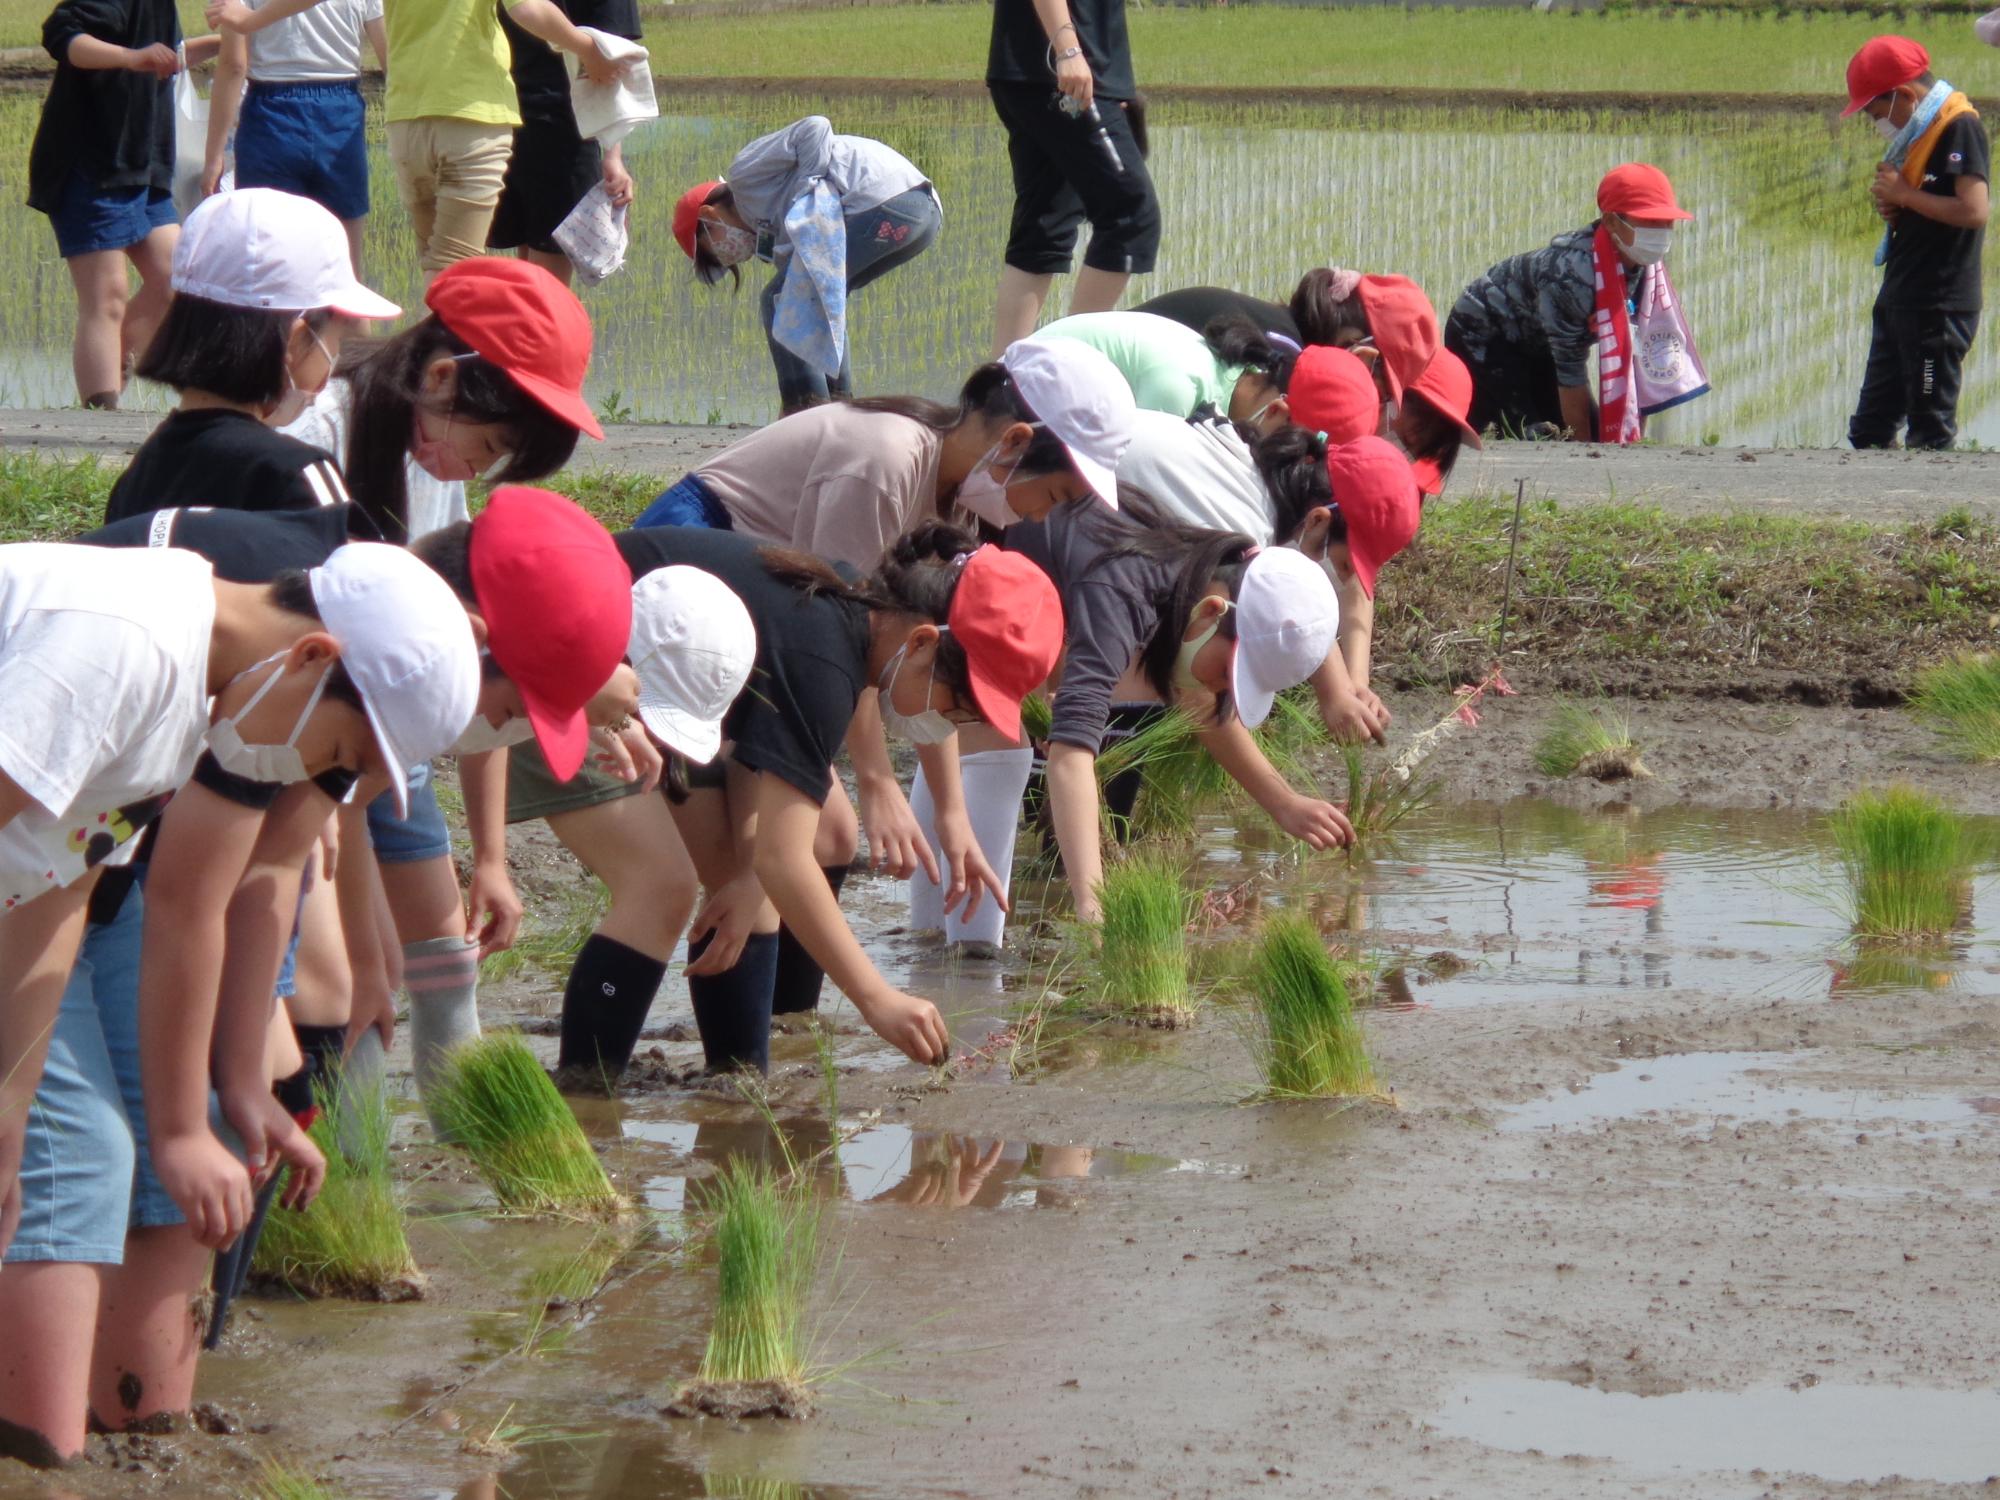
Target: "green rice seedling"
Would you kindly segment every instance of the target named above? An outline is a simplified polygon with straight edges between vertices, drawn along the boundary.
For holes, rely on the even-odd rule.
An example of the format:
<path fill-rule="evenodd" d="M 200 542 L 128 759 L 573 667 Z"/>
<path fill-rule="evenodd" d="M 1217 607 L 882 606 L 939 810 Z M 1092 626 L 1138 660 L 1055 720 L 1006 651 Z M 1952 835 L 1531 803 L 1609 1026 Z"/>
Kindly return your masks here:
<path fill-rule="evenodd" d="M 1543 774 L 1560 779 L 1583 775 L 1601 781 L 1651 777 L 1652 773 L 1643 765 L 1626 717 L 1605 707 L 1593 708 L 1569 702 L 1558 706 L 1534 753 L 1535 764 Z"/>
<path fill-rule="evenodd" d="M 1032 693 L 1023 700 L 1021 707 L 1024 737 L 1031 742 L 1047 741 L 1053 726 L 1051 699 L 1039 693 Z"/>
<path fill-rule="evenodd" d="M 255 1487 L 245 1494 L 245 1500 L 346 1500 L 345 1493 L 290 1467 L 273 1462 L 266 1465 Z"/>
<path fill-rule="evenodd" d="M 1386 837 L 1407 818 L 1428 806 L 1435 796 L 1436 781 L 1413 775 L 1397 776 L 1390 766 L 1371 770 L 1363 748 L 1344 744 L 1340 749 L 1347 780 L 1346 812 L 1357 837 L 1349 852 Z"/>
<path fill-rule="evenodd" d="M 530 1048 L 518 1032 L 497 1032 L 454 1049 L 446 1058 L 427 1101 L 443 1135 L 467 1151 L 505 1210 L 591 1218 L 616 1213 L 622 1204 L 587 1137 Z"/>
<path fill-rule="evenodd" d="M 1267 922 L 1252 972 L 1251 987 L 1262 1026 L 1257 1046 L 1268 1092 L 1277 1097 L 1380 1096 L 1361 1028 L 1353 1013 L 1345 976 L 1309 921 L 1299 915 L 1280 915 Z"/>
<path fill-rule="evenodd" d="M 1986 762 L 2000 760 L 2000 656 L 1970 655 L 1927 668 L 1918 675 L 1910 701 L 1913 711 L 1932 726 L 1955 752 L 1971 760 Z"/>
<path fill-rule="evenodd" d="M 320 1112 L 309 1134 L 328 1162 L 325 1182 L 316 1200 L 303 1213 L 274 1208 L 267 1219 L 252 1262 L 252 1273 L 304 1295 L 401 1302 L 422 1296 L 423 1280 L 407 1241 L 403 1195 L 392 1173 L 389 1145 L 392 1122 L 380 1089 L 360 1093 L 320 1090 L 317 1094 Z"/>
<path fill-rule="evenodd" d="M 1111 867 L 1099 888 L 1102 917 L 1099 933 L 1100 997 L 1112 1012 L 1170 1026 L 1184 1024 L 1193 1017 L 1195 1002 L 1190 986 L 1186 933 L 1195 905 L 1177 866 L 1156 856 L 1138 856 Z"/>
<path fill-rule="evenodd" d="M 704 1472 L 703 1477 L 703 1495 L 714 1500 L 810 1500 L 812 1492 L 798 1482 L 772 1477 L 753 1475 L 724 1475 Z"/>
<path fill-rule="evenodd" d="M 1864 938 L 1903 939 L 1948 932 L 1967 915 L 1972 877 L 1984 851 L 1966 821 L 1934 796 L 1902 784 L 1884 789 L 1858 791 L 1831 816 L 1831 828 L 1848 876 L 1852 918 L 1856 932 Z"/>

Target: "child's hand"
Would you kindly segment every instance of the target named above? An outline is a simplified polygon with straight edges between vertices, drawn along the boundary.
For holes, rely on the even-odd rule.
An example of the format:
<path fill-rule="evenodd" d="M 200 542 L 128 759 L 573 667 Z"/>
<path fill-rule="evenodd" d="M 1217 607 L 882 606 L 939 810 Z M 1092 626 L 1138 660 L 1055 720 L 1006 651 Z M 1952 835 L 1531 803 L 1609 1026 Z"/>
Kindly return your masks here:
<path fill-rule="evenodd" d="M 1350 845 L 1355 837 L 1351 823 L 1345 813 L 1331 803 L 1301 795 L 1273 812 L 1274 819 L 1285 833 L 1317 850 Z"/>
<path fill-rule="evenodd" d="M 603 183 L 608 197 L 614 206 L 628 206 L 633 201 L 634 193 L 633 179 L 625 168 L 620 156 L 608 155 L 603 159 L 602 170 Z"/>
<path fill-rule="evenodd" d="M 943 1017 L 931 1001 L 888 989 L 879 996 L 864 1002 L 857 998 L 856 1006 L 871 1029 L 916 1062 L 936 1065 L 946 1060 L 949 1050 L 949 1034 Z"/>
<path fill-rule="evenodd" d="M 246 35 L 252 28 L 255 12 L 241 0 L 211 0 L 204 12 L 207 24 L 215 31 L 231 31 Z"/>
<path fill-rule="evenodd" d="M 250 1173 L 204 1124 L 196 1133 L 154 1140 L 152 1149 L 155 1172 L 166 1191 L 186 1217 L 189 1229 L 199 1244 L 211 1250 L 225 1249 L 245 1230 L 254 1209 L 254 1197 Z"/>
<path fill-rule="evenodd" d="M 1892 220 L 1900 208 L 1905 205 L 1912 191 L 1899 170 L 1886 162 L 1878 164 L 1870 189 L 1878 213 L 1886 220 Z"/>
<path fill-rule="evenodd" d="M 707 949 L 686 967 L 687 975 L 697 977 L 723 974 L 737 965 L 765 901 L 764 891 L 754 875 L 747 874 L 730 881 L 711 894 L 688 929 L 688 940 L 691 945 L 710 932 L 714 934 Z"/>
<path fill-rule="evenodd" d="M 1358 744 L 1366 741 L 1385 742 L 1388 714 L 1377 698 L 1372 705 L 1353 690 L 1328 694 L 1320 702 L 1321 716 L 1330 734 L 1340 743 Z"/>
<path fill-rule="evenodd" d="M 323 1185 L 326 1173 L 326 1159 L 302 1128 L 267 1092 L 265 1098 L 270 1106 L 264 1140 L 266 1152 L 266 1172 L 260 1182 L 275 1172 L 284 1171 L 289 1175 L 280 1204 L 287 1208 L 300 1212 L 310 1205 Z"/>
<path fill-rule="evenodd" d="M 131 50 L 128 65 L 130 70 L 163 78 L 172 78 L 179 70 L 179 59 L 175 50 L 160 43 L 155 43 L 146 47 Z"/>
<path fill-rule="evenodd" d="M 518 936 L 525 909 L 502 858 L 478 862 L 475 866 L 468 893 L 469 930 L 480 944 L 480 961 L 512 947 Z"/>
<path fill-rule="evenodd" d="M 621 65 L 606 57 L 589 38 L 585 38 L 586 45 L 575 54 L 578 58 L 581 72 L 593 84 L 607 86 L 617 83 L 621 70 Z"/>

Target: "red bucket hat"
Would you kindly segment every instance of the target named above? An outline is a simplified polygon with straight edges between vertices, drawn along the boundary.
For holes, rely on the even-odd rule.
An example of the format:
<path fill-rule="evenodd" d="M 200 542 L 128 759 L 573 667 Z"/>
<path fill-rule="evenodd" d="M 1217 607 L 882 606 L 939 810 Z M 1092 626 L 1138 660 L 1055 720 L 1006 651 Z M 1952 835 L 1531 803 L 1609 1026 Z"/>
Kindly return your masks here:
<path fill-rule="evenodd" d="M 1693 219 L 1693 215 L 1679 207 L 1670 181 L 1663 171 L 1646 163 L 1627 163 L 1614 168 L 1601 179 L 1596 196 L 1597 205 L 1601 213 L 1616 213 L 1622 216 L 1676 220 Z"/>
<path fill-rule="evenodd" d="M 1911 39 L 1895 35 L 1883 35 L 1868 40 L 1851 58 L 1846 71 L 1846 80 L 1849 103 L 1842 112 L 1842 118 L 1854 115 L 1879 96 L 1916 79 L 1930 69 L 1930 56 L 1922 45 Z"/>
<path fill-rule="evenodd" d="M 1060 598 L 1050 577 L 1026 556 L 988 544 L 975 551 L 963 565 L 948 613 L 948 627 L 966 653 L 972 698 L 983 719 L 1012 741 L 1022 738 L 1021 702 L 1047 679 L 1060 658 L 1064 639 L 1064 618 Z"/>
<path fill-rule="evenodd" d="M 515 683 L 551 772 L 562 782 L 574 777 L 586 756 L 589 731 L 582 712 L 626 655 L 633 615 L 631 572 L 606 529 L 574 502 L 550 491 L 522 486 L 502 486 L 472 523 L 468 544 L 469 571 L 493 660 Z"/>
<path fill-rule="evenodd" d="M 1405 276 L 1368 274 L 1361 276 L 1356 292 L 1369 325 L 1371 341 L 1380 353 L 1393 400 L 1401 401 L 1403 389 L 1417 379 L 1440 347 L 1439 327 L 1435 311 L 1423 290 Z"/>
<path fill-rule="evenodd" d="M 1397 447 L 1372 434 L 1329 449 L 1326 461 L 1335 503 L 1347 527 L 1346 546 L 1365 595 L 1373 599 L 1378 570 L 1408 545 L 1417 533 L 1421 514 L 1420 496 L 1410 462 Z"/>
<path fill-rule="evenodd" d="M 685 255 L 692 260 L 696 252 L 696 232 L 700 209 L 706 205 L 713 190 L 723 184 L 717 179 L 699 184 L 685 192 L 676 203 L 672 217 L 672 234 Z"/>
<path fill-rule="evenodd" d="M 1382 406 L 1368 365 L 1348 350 L 1328 345 L 1308 345 L 1297 357 L 1285 397 L 1292 420 L 1307 429 L 1324 432 L 1330 443 L 1339 444 L 1378 431 Z"/>
<path fill-rule="evenodd" d="M 579 299 L 553 275 L 540 267 L 515 258 L 475 257 L 454 263 L 440 272 L 426 293 L 426 303 L 443 324 L 482 358 L 503 371 L 535 401 L 557 417 L 600 441 L 604 435 L 582 392 L 592 350 L 591 322 Z"/>

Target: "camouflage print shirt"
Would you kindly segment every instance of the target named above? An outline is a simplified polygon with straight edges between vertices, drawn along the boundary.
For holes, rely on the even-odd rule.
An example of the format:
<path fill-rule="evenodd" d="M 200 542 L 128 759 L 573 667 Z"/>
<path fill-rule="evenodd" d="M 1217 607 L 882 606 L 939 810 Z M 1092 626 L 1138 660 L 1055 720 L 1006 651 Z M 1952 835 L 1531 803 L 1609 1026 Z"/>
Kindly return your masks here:
<path fill-rule="evenodd" d="M 1495 345 L 1546 349 L 1554 364 L 1559 385 L 1579 388 L 1589 384 L 1589 356 L 1595 342 L 1589 326 L 1594 309 L 1593 225 L 1556 236 L 1546 247 L 1510 257 L 1491 267 L 1468 286 L 1452 309 L 1450 320 L 1477 362 Z"/>

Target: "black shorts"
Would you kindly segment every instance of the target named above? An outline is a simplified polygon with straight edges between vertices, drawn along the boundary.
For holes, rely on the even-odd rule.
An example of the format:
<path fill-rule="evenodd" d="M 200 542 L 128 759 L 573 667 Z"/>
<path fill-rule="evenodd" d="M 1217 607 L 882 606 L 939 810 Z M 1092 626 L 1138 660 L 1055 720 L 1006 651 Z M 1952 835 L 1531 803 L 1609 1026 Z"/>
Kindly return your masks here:
<path fill-rule="evenodd" d="M 579 138 L 571 119 L 558 122 L 530 120 L 515 130 L 512 154 L 487 242 L 490 249 L 526 248 L 552 254 L 561 253 L 551 235 L 602 176 L 601 150 L 595 140 Z"/>
<path fill-rule="evenodd" d="M 1161 229 L 1158 197 L 1121 102 L 1100 97 L 1099 118 L 1123 169 L 1115 171 L 1089 119 L 1069 115 L 1054 107 L 1055 91 L 1049 86 L 988 83 L 997 114 L 1007 131 L 1015 199 L 1004 263 L 1034 275 L 1068 272 L 1080 222 L 1087 217 L 1093 229 L 1083 264 L 1102 271 L 1144 273 L 1154 269 Z"/>

